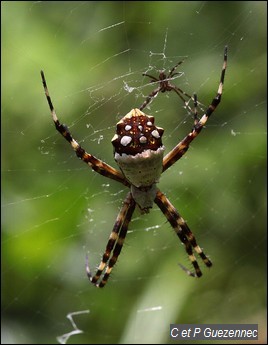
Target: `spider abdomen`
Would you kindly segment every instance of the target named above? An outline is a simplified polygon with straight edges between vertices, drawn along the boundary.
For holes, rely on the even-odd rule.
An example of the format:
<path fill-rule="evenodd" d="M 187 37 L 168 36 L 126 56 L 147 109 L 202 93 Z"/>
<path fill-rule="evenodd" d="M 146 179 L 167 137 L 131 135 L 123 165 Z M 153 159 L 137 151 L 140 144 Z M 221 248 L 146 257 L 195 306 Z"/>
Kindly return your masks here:
<path fill-rule="evenodd" d="M 138 188 L 143 187 L 148 187 L 153 184 L 158 182 L 162 172 L 163 168 L 163 156 L 165 148 L 162 146 L 155 151 L 149 149 L 135 155 L 128 155 L 123 153 L 122 155 L 115 153 L 115 159 L 117 163 L 127 180 L 133 185 Z"/>
<path fill-rule="evenodd" d="M 138 153 L 141 153 L 149 149 L 155 151 L 162 146 L 162 137 L 164 130 L 163 128 L 154 125 L 154 117 L 147 115 L 138 109 L 133 109 L 119 121 L 116 126 L 116 133 L 112 139 L 112 143 L 114 147 L 115 152 L 119 154 L 125 154 L 134 156 Z"/>
<path fill-rule="evenodd" d="M 165 148 L 162 144 L 163 129 L 154 125 L 154 117 L 147 115 L 138 109 L 133 109 L 117 123 L 116 133 L 112 140 L 114 148 L 114 158 L 127 181 L 131 184 L 131 192 L 134 199 L 139 206 L 142 212 L 148 212 L 151 207 L 156 196 L 156 183 L 158 182 L 163 170 L 163 156 Z"/>
<path fill-rule="evenodd" d="M 138 109 L 132 109 L 129 113 L 122 118 L 117 124 L 116 133 L 112 140 L 112 143 L 114 147 L 114 157 L 121 170 L 128 181 L 137 188 L 150 186 L 158 181 L 163 169 L 163 161 L 164 147 L 162 144 L 163 129 L 154 125 L 154 117 L 147 115 Z"/>

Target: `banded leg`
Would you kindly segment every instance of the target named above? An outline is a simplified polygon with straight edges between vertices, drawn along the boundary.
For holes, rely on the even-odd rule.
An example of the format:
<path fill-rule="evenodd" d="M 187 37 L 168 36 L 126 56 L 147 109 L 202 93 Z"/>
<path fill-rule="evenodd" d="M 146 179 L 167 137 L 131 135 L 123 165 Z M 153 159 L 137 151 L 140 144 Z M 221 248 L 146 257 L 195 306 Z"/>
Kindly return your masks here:
<path fill-rule="evenodd" d="M 129 223 L 132 217 L 136 204 L 130 192 L 129 192 L 118 215 L 113 229 L 111 233 L 107 244 L 106 249 L 103 255 L 101 263 L 100 263 L 94 276 L 92 276 L 89 266 L 88 260 L 86 264 L 86 269 L 87 275 L 90 281 L 97 287 L 104 287 L 117 260 L 123 246 L 124 240 L 126 236 L 128 228 Z M 101 278 L 104 268 L 105 270 L 103 277 Z M 99 279 L 101 281 L 98 283 Z"/>
<path fill-rule="evenodd" d="M 196 93 L 195 92 L 193 96 L 194 100 L 194 125 L 197 125 L 199 121 L 198 117 L 197 106 L 198 106 L 197 97 Z"/>
<path fill-rule="evenodd" d="M 199 121 L 196 121 L 198 117 L 195 117 L 194 125 L 192 131 L 180 142 L 164 157 L 163 162 L 163 171 L 167 170 L 171 166 L 185 154 L 188 149 L 191 142 L 196 138 L 203 128 L 207 121 L 211 115 L 215 110 L 220 103 L 223 90 L 224 79 L 227 66 L 227 45 L 224 51 L 224 60 L 221 75 L 220 82 L 217 93 L 215 97 Z"/>
<path fill-rule="evenodd" d="M 90 166 L 93 170 L 102 175 L 122 183 L 127 186 L 129 186 L 129 184 L 125 179 L 121 172 L 120 172 L 109 165 L 101 161 L 92 155 L 86 152 L 72 136 L 67 126 L 60 123 L 57 116 L 50 96 L 48 90 L 43 70 L 41 71 L 41 75 L 44 89 L 47 100 L 52 116 L 56 128 L 63 137 L 69 142 L 76 153 L 77 156 Z"/>
<path fill-rule="evenodd" d="M 213 266 L 211 261 L 210 261 L 197 243 L 194 235 L 191 231 L 186 223 L 175 208 L 165 196 L 162 192 L 158 190 L 156 197 L 154 201 L 158 206 L 161 210 L 173 228 L 181 241 L 185 246 L 186 251 L 193 266 L 196 273 L 191 272 L 183 266 L 179 265 L 191 276 L 196 277 L 200 277 L 202 274 L 195 256 L 193 250 L 199 255 L 207 267 Z"/>
<path fill-rule="evenodd" d="M 139 108 L 140 111 L 141 109 L 141 111 L 150 103 L 153 98 L 157 96 L 161 89 L 161 87 L 159 86 L 148 95 L 143 103 Z M 147 74 L 143 74 L 143 76 L 147 76 L 154 79 L 151 80 L 153 81 L 157 81 L 157 82 L 159 81 L 155 78 Z"/>

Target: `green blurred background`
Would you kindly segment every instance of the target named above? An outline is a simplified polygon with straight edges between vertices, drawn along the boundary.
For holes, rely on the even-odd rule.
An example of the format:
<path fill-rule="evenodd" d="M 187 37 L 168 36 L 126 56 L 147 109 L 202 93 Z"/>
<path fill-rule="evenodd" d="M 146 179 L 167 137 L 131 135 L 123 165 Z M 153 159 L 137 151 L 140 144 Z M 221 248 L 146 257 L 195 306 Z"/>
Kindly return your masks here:
<path fill-rule="evenodd" d="M 73 317 L 77 328 L 83 332 L 64 339 L 69 343 L 169 343 L 169 324 L 174 323 L 259 323 L 260 343 L 266 342 L 266 56 L 267 2 L 242 2 L 8 2 L 2 1 L 2 269 L 2 343 L 58 343 L 57 337 L 72 331 L 74 327 L 66 317 L 69 313 L 87 311 Z M 107 286 L 98 290 L 88 282 L 85 272 L 85 256 L 89 254 L 91 268 L 98 264 L 122 201 L 128 189 L 93 172 L 77 158 L 69 146 L 55 130 L 41 84 L 40 70 L 44 69 L 53 103 L 62 122 L 67 123 L 76 139 L 91 153 L 114 166 L 111 141 L 116 122 L 132 108 L 140 105 L 153 88 L 141 72 L 158 73 L 154 70 L 168 69 L 187 56 L 179 71 L 184 73 L 173 82 L 189 93 L 197 92 L 200 101 L 207 106 L 217 90 L 223 58 L 223 49 L 227 43 L 229 48 L 228 65 L 222 102 L 204 130 L 184 157 L 164 174 L 159 185 L 187 221 L 201 245 L 215 265 L 209 270 L 201 264 L 203 275 L 201 279 L 191 279 L 178 266 L 179 262 L 191 268 L 183 247 L 157 207 L 148 215 L 141 216 L 135 212 L 123 250 Z M 192 128 L 192 120 L 176 94 L 160 94 L 145 112 L 155 116 L 157 124 L 165 129 L 164 143 L 168 151 Z"/>

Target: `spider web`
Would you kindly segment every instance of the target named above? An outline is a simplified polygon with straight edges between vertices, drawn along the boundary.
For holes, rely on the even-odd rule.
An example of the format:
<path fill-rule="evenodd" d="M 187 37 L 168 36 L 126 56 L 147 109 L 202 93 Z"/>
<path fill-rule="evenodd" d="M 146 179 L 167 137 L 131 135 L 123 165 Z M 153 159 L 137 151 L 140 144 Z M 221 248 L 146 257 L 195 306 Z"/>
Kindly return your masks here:
<path fill-rule="evenodd" d="M 266 340 L 265 298 L 266 184 L 266 43 L 266 3 L 262 2 L 174 2 L 39 2 L 3 3 L 2 12 L 3 47 L 2 140 L 2 260 L 3 294 L 2 343 L 169 343 L 169 324 L 174 323 L 259 323 L 260 341 Z M 120 207 L 127 192 L 126 188 L 93 172 L 75 157 L 75 153 L 55 130 L 42 88 L 39 70 L 44 69 L 50 94 L 60 121 L 67 124 L 74 137 L 87 151 L 115 167 L 111 142 L 117 121 L 134 107 L 139 107 L 155 87 L 142 73 L 158 76 L 160 70 L 168 70 L 183 59 L 172 82 L 189 94 L 198 93 L 200 116 L 217 91 L 223 59 L 223 49 L 227 43 L 229 51 L 228 64 L 222 101 L 199 137 L 194 141 L 186 155 L 162 175 L 159 187 L 187 221 L 200 245 L 215 265 L 209 270 L 200 263 L 203 275 L 199 280 L 191 279 L 179 267 L 179 263 L 191 268 L 184 249 L 159 209 L 155 206 L 150 213 L 142 216 L 135 211 L 122 252 L 105 289 L 97 289 L 90 285 L 85 275 L 85 257 L 89 255 L 91 269 L 98 265 Z M 156 124 L 165 129 L 163 140 L 167 153 L 192 129 L 194 119 L 175 93 L 158 94 L 144 111 L 155 117 Z"/>

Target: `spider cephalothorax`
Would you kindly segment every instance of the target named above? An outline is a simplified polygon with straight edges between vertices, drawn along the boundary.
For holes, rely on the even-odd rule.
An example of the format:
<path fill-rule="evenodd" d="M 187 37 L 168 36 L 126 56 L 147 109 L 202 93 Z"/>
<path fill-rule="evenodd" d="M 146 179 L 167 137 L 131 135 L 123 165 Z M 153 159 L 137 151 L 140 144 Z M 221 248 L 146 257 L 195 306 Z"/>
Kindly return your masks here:
<path fill-rule="evenodd" d="M 104 287 L 121 251 L 134 210 L 137 204 L 142 213 L 148 213 L 154 202 L 159 207 L 173 228 L 178 237 L 183 244 L 191 262 L 194 268 L 194 273 L 180 265 L 190 276 L 200 277 L 202 273 L 194 253 L 198 254 L 206 266 L 210 267 L 212 263 L 197 243 L 194 235 L 183 218 L 162 192 L 156 186 L 161 174 L 165 171 L 184 155 L 188 149 L 190 144 L 199 134 L 209 118 L 221 101 L 224 80 L 227 63 L 227 47 L 225 47 L 224 58 L 219 87 L 216 95 L 209 106 L 200 119 L 197 115 L 197 95 L 192 97 L 169 81 L 177 74 L 175 70 L 182 62 L 177 63 L 167 75 L 162 70 L 157 78 L 145 73 L 144 75 L 149 77 L 160 85 L 145 99 L 139 109 L 133 109 L 118 122 L 116 128 L 116 133 L 112 140 L 114 148 L 114 157 L 120 169 L 120 171 L 103 162 L 83 149 L 80 145 L 72 136 L 67 126 L 60 123 L 53 106 L 47 87 L 44 73 L 40 71 L 46 96 L 55 126 L 62 136 L 69 142 L 79 158 L 89 165 L 93 170 L 104 176 L 117 181 L 130 188 L 121 208 L 108 241 L 104 254 L 95 274 L 91 273 L 88 262 L 86 268 L 88 278 L 96 287 Z M 146 115 L 142 111 L 159 92 L 168 92 L 173 90 L 177 94 L 192 113 L 194 118 L 194 125 L 191 131 L 164 157 L 164 148 L 162 141 L 163 129 L 154 125 L 154 117 Z M 192 110 L 184 98 L 193 99 L 194 109 Z"/>

